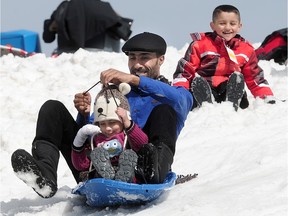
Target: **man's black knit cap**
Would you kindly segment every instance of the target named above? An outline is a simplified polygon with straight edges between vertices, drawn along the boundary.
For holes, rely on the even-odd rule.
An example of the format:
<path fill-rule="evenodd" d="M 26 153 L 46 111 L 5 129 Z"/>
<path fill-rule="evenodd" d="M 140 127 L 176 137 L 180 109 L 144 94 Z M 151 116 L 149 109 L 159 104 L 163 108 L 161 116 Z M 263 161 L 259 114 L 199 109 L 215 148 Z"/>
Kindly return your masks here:
<path fill-rule="evenodd" d="M 127 56 L 128 54 L 128 52 L 131 51 L 139 51 L 150 52 L 154 52 L 161 55 L 164 55 L 166 52 L 167 45 L 164 39 L 160 36 L 159 35 L 147 32 L 145 32 L 134 36 L 131 38 L 123 45 L 122 50 Z"/>

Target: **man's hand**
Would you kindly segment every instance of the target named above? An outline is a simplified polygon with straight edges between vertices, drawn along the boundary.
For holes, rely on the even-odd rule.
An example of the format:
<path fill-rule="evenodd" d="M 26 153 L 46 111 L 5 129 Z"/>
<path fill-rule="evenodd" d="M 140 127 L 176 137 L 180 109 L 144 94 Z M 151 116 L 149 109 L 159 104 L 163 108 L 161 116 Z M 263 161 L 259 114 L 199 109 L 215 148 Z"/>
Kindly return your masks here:
<path fill-rule="evenodd" d="M 80 114 L 84 116 L 88 116 L 90 114 L 91 104 L 91 96 L 89 92 L 85 93 L 77 93 L 74 97 L 74 101 L 73 99 L 74 105 L 74 106 Z"/>
<path fill-rule="evenodd" d="M 140 81 L 140 78 L 134 75 L 125 73 L 115 69 L 110 69 L 103 71 L 100 75 L 100 79 L 102 84 L 106 85 L 109 83 L 113 83 L 117 85 L 124 82 L 134 86 L 138 86 Z"/>

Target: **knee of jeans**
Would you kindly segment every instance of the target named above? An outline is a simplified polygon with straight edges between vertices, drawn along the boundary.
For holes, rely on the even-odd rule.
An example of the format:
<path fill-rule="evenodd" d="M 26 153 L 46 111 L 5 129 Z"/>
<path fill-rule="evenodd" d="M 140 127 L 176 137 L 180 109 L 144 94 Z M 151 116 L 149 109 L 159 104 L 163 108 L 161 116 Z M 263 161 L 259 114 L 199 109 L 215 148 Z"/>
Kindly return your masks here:
<path fill-rule="evenodd" d="M 63 103 L 57 100 L 50 100 L 52 99 L 48 100 L 42 105 L 44 106 L 48 106 L 57 107 L 61 106 L 60 107 L 64 106 Z"/>
<path fill-rule="evenodd" d="M 47 100 L 42 106 L 40 110 L 42 112 L 54 112 L 60 110 L 62 110 L 64 106 L 63 103 L 59 102 L 61 101 L 53 100 Z"/>

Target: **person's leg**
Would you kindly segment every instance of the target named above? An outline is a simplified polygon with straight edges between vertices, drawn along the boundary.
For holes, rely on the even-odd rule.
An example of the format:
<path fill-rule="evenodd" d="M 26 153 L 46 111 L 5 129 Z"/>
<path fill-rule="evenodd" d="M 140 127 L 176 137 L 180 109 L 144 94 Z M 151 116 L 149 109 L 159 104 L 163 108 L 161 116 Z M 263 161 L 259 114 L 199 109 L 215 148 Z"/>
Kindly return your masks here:
<path fill-rule="evenodd" d="M 236 112 L 238 109 L 239 105 L 244 93 L 245 82 L 244 81 L 244 75 L 239 72 L 235 72 L 231 74 L 227 83 L 227 93 L 226 91 L 227 97 L 227 101 L 231 101 Z"/>
<path fill-rule="evenodd" d="M 155 107 L 150 114 L 148 119 L 143 129 L 143 130 L 147 135 L 149 139 L 149 142 L 154 144 L 156 147 L 158 143 L 165 143 L 169 148 L 173 155 L 174 155 L 175 151 L 176 139 L 177 139 L 176 135 L 177 115 L 174 109 L 170 106 L 165 104 L 162 104 Z"/>
<path fill-rule="evenodd" d="M 91 161 L 93 165 L 96 170 L 97 174 L 100 175 L 101 178 L 110 179 L 114 179 L 115 177 L 115 171 L 111 163 L 110 158 L 109 152 L 105 149 L 101 147 L 97 147 L 92 150 L 90 155 Z"/>
<path fill-rule="evenodd" d="M 131 149 L 125 149 L 120 155 L 119 159 L 118 168 L 118 169 L 115 176 L 115 180 L 120 181 L 127 182 L 132 183 L 130 182 L 134 182 L 135 172 L 135 168 L 137 164 L 138 155 Z"/>
<path fill-rule="evenodd" d="M 147 183 L 162 183 L 164 180 L 167 174 L 171 169 L 175 152 L 176 138 L 177 140 L 176 133 L 177 116 L 174 109 L 168 105 L 163 104 L 155 107 L 151 113 L 147 121 L 143 130 L 147 135 L 151 144 L 144 145 L 142 149 L 139 151 L 138 166 L 143 168 L 143 172 L 147 174 L 144 180 Z M 152 172 L 150 168 L 153 168 Z"/>
<path fill-rule="evenodd" d="M 53 197 L 57 190 L 57 170 L 59 158 L 59 150 L 60 150 L 73 174 L 76 181 L 78 182 L 79 172 L 73 167 L 71 159 L 71 147 L 79 127 L 63 104 L 57 101 L 49 100 L 43 104 L 39 112 L 36 130 L 36 135 L 32 145 L 32 153 L 33 157 L 27 152 L 25 150 L 19 149 L 14 152 L 11 157 L 12 166 L 17 176 L 29 185 L 41 196 L 45 198 Z M 18 175 L 24 172 L 28 174 L 33 174 L 34 178 L 28 182 L 24 175 Z M 50 193 L 43 190 L 48 187 Z"/>
<path fill-rule="evenodd" d="M 56 171 L 58 163 L 59 155 L 59 151 L 55 151 L 52 155 L 50 151 L 51 144 L 46 148 L 42 148 L 46 145 L 41 145 L 41 150 L 45 155 L 45 152 L 48 153 L 44 160 L 39 159 L 31 156 L 28 152 L 22 149 L 18 149 L 14 151 L 11 157 L 11 163 L 16 176 L 29 186 L 33 188 L 36 193 L 40 196 L 44 198 L 49 198 L 55 195 L 57 191 L 57 175 Z"/>
<path fill-rule="evenodd" d="M 225 81 L 215 88 L 216 87 L 213 87 L 211 88 L 212 92 L 214 98 L 217 103 L 222 103 L 220 102 L 226 101 L 227 97 L 227 85 L 228 81 Z M 249 102 L 247 98 L 247 94 L 245 90 L 244 89 L 244 93 L 241 99 L 239 106 L 242 109 L 244 109 L 248 107 L 249 106 Z M 232 94 L 231 92 L 228 94 Z"/>
<path fill-rule="evenodd" d="M 247 93 L 245 90 L 244 93 L 240 102 L 239 106 L 241 109 L 245 109 L 249 106 L 249 102 L 247 97 Z"/>
<path fill-rule="evenodd" d="M 192 94 L 195 99 L 197 103 L 197 107 L 203 106 L 202 105 L 202 103 L 205 102 L 212 103 L 212 95 L 211 88 L 208 82 L 202 77 L 198 77 L 200 76 L 193 78 L 191 85 L 191 90 Z M 193 108 L 191 109 L 195 108 L 196 105 L 193 104 Z"/>
<path fill-rule="evenodd" d="M 216 87 L 211 87 L 212 92 L 214 99 L 217 103 L 222 103 L 220 102 L 226 101 L 226 93 L 227 81 L 223 82 Z"/>
<path fill-rule="evenodd" d="M 36 135 L 33 142 L 33 149 L 35 144 L 43 140 L 52 144 L 57 147 L 62 154 L 68 165 L 77 183 L 79 182 L 78 177 L 79 179 L 79 172 L 74 167 L 71 160 L 72 144 L 75 137 L 79 129 L 78 125 L 65 106 L 61 102 L 53 100 L 48 100 L 50 101 L 45 102 L 39 111 L 36 129 Z"/>

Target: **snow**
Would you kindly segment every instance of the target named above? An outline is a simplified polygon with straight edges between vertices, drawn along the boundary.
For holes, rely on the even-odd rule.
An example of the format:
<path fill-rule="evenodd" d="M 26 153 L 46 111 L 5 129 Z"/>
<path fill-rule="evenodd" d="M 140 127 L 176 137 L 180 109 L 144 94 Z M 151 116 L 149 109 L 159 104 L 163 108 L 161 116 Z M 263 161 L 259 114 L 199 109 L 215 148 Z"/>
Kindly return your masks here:
<path fill-rule="evenodd" d="M 265 76 L 278 99 L 276 105 L 266 104 L 261 100 L 254 99 L 248 90 L 250 105 L 248 109 L 235 112 L 231 104 L 227 102 L 220 104 L 203 104 L 202 108 L 189 113 L 185 126 L 180 135 L 177 144 L 177 149 L 172 170 L 178 174 L 189 174 L 198 173 L 198 177 L 187 183 L 178 185 L 150 204 L 138 207 L 127 207 L 98 209 L 87 206 L 84 198 L 70 193 L 76 185 L 71 173 L 61 156 L 58 169 L 58 183 L 59 189 L 55 196 L 49 199 L 44 199 L 40 197 L 14 174 L 10 162 L 11 154 L 20 147 L 31 153 L 31 144 L 34 137 L 37 117 L 40 106 L 48 99 L 56 99 L 64 103 L 72 115 L 76 117 L 76 110 L 73 105 L 74 94 L 88 89 L 99 80 L 99 72 L 113 67 L 128 72 L 127 57 L 122 53 L 97 52 L 93 53 L 81 49 L 74 54 L 64 54 L 56 58 L 47 57 L 43 54 L 39 54 L 26 58 L 15 57 L 10 54 L 0 58 L 1 120 L 1 150 L 0 154 L 1 186 L 0 198 L 2 215 L 26 216 L 31 215 L 43 216 L 54 215 L 111 215 L 115 216 L 130 215 L 155 215 L 239 216 L 273 216 L 288 215 L 287 166 L 288 123 L 287 102 L 279 101 L 288 98 L 288 81 L 287 66 L 279 65 L 273 61 L 259 61 L 260 66 L 264 69 Z M 183 56 L 186 48 L 178 50 L 173 47 L 168 47 L 165 63 L 162 67 L 162 74 L 171 80 L 178 60 Z M 89 91 L 94 98 L 100 89 L 99 85 Z"/>

